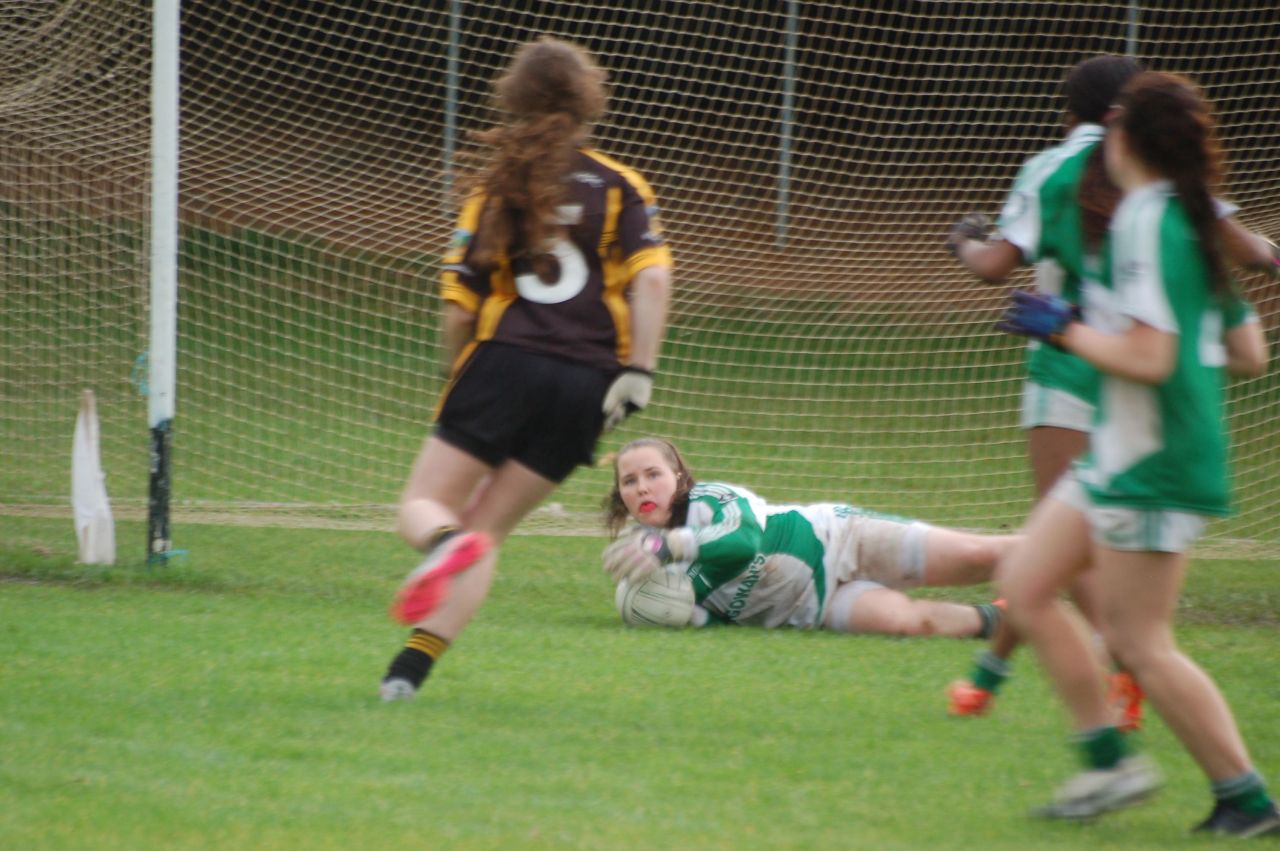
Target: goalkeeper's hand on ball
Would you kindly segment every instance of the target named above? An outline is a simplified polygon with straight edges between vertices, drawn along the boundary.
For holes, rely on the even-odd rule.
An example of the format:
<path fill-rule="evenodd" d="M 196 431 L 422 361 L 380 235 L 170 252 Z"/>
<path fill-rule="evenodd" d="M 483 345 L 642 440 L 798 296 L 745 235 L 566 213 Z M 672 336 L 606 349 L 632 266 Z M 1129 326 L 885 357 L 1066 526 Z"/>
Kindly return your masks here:
<path fill-rule="evenodd" d="M 984 215 L 980 213 L 970 213 L 961 218 L 950 230 L 945 245 L 949 253 L 954 257 L 958 257 L 960 245 L 969 240 L 984 242 L 988 239 L 992 228 L 990 220 Z"/>
<path fill-rule="evenodd" d="M 648 529 L 623 536 L 606 547 L 603 553 L 603 568 L 615 583 L 625 580 L 635 583 L 653 573 L 672 560 L 672 555 L 664 532 Z"/>
<path fill-rule="evenodd" d="M 692 559 L 697 548 L 688 530 L 679 529 L 667 531 L 651 528 L 642 528 L 620 538 L 606 547 L 603 553 L 603 569 L 616 583 L 625 579 L 635 584 L 667 564 Z"/>
<path fill-rule="evenodd" d="M 1070 323 L 1081 321 L 1080 307 L 1058 296 L 1016 289 L 1011 296 L 1011 304 L 995 327 L 1001 331 L 1042 340 L 1061 349 L 1063 345 L 1063 334 Z"/>
<path fill-rule="evenodd" d="M 602 407 L 605 417 L 604 430 L 609 431 L 615 428 L 630 415 L 642 409 L 649 403 L 652 392 L 653 377 L 650 371 L 635 366 L 625 366 L 614 380 L 607 391 Z"/>

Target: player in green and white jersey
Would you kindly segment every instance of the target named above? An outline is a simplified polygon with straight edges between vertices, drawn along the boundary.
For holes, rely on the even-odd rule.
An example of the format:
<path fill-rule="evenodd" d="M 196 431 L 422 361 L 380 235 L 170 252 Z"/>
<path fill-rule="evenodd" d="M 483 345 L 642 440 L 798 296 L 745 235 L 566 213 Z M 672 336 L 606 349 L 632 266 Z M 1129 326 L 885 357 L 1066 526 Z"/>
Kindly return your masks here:
<path fill-rule="evenodd" d="M 929 585 L 971 585 L 990 581 L 996 562 L 1019 540 L 1017 535 L 982 535 L 956 531 L 838 503 L 772 506 L 744 487 L 720 483 L 697 483 L 676 446 L 660 438 L 641 438 L 623 447 L 615 459 L 615 485 L 607 502 L 607 521 L 614 534 L 630 520 L 641 524 L 609 545 L 604 554 L 605 569 L 616 580 L 636 580 L 666 564 L 692 579 L 698 624 L 709 621 L 767 627 L 826 628 L 842 632 L 977 637 L 989 634 L 999 617 L 999 609 L 990 603 L 977 606 L 908 597 L 902 590 Z"/>
<path fill-rule="evenodd" d="M 1019 171 L 990 239 L 984 215 L 970 214 L 953 228 L 946 245 L 967 269 L 991 283 L 1002 282 L 1019 267 L 1035 265 L 1036 290 L 1079 305 L 1084 281 L 1104 275 L 1106 263 L 1100 243 L 1118 194 L 1101 167 L 1099 144 L 1104 134 L 1103 123 L 1122 86 L 1142 68 L 1130 57 L 1102 55 L 1084 61 L 1071 68 L 1064 82 L 1066 139 L 1028 159 Z M 1021 426 L 1026 432 L 1037 500 L 1044 495 L 1087 446 L 1096 398 L 1096 370 L 1072 353 L 1032 340 L 1028 344 L 1027 365 L 1028 377 L 1023 392 Z M 1280 258 L 1273 244 L 1244 228 L 1233 217 L 1238 208 L 1218 201 L 1219 236 L 1232 263 L 1246 268 L 1278 271 Z"/>
<path fill-rule="evenodd" d="M 1064 81 L 1066 139 L 1030 158 L 1020 170 L 1002 208 L 994 237 L 988 240 L 983 216 L 970 215 L 954 228 L 947 245 L 966 268 L 986 280 L 999 283 L 1020 266 L 1035 265 L 1037 290 L 1078 303 L 1081 284 L 1091 267 L 1078 204 L 1079 188 L 1086 164 L 1104 135 L 1103 119 L 1124 83 L 1142 68 L 1130 57 L 1103 55 L 1086 60 L 1071 68 Z M 1078 357 L 1032 340 L 1027 347 L 1028 379 L 1024 386 L 1021 425 L 1026 434 L 1037 499 L 1043 495 L 1075 458 L 1087 448 L 1095 390 L 1095 370 Z"/>
<path fill-rule="evenodd" d="M 993 282 L 1001 281 L 1019 265 L 1036 264 L 1036 290 L 1079 304 L 1084 283 L 1107 276 L 1105 231 L 1119 194 L 1107 177 L 1101 156 L 1102 122 L 1124 83 L 1142 69 L 1129 57 L 1099 56 L 1077 64 L 1065 79 L 1067 139 L 1027 160 L 1006 199 L 992 240 L 965 237 L 985 237 L 985 227 L 966 228 L 963 221 L 953 232 L 952 248 L 967 268 Z M 1023 394 L 1021 425 L 1026 432 L 1036 498 L 1040 500 L 1087 447 L 1097 394 L 1097 370 L 1076 355 L 1033 339 L 1028 343 L 1027 376 Z M 946 689 L 952 715 L 980 715 L 989 711 L 1001 686 L 1011 673 L 1010 658 L 1020 641 L 1006 623 L 994 636 L 989 649 L 979 654 L 968 679 L 955 681 Z M 1218 202 L 1220 234 L 1231 261 L 1246 268 L 1276 268 L 1271 244 L 1234 221 L 1235 206 Z M 1233 363 L 1233 374 L 1254 374 L 1262 365 L 1249 355 L 1257 351 L 1257 328 L 1245 327 L 1246 314 L 1240 313 L 1228 325 L 1228 341 L 1239 356 Z M 1141 718 L 1141 690 L 1127 673 L 1120 671 L 1110 677 L 1111 692 L 1126 729 L 1137 729 Z M 1088 575 L 1072 588 L 1072 596 L 1087 617 L 1095 619 Z"/>
<path fill-rule="evenodd" d="M 1014 626 L 1032 645 L 1068 708 L 1088 769 L 1067 781 L 1041 815 L 1078 820 L 1133 804 L 1154 792 L 1161 783 L 1158 771 L 1114 725 L 1083 625 L 1058 599 L 1058 593 L 1086 570 L 1093 572 L 1099 600 L 1099 626 L 1109 651 L 1132 672 L 1161 716 L 1211 781 L 1215 809 L 1195 830 L 1244 837 L 1280 832 L 1280 812 L 1254 768 L 1229 707 L 1210 677 L 1178 649 L 1171 626 L 1188 564 L 1187 551 L 1211 518 L 1229 511 L 1230 487 L 1223 419 L 1224 305 L 1230 304 L 1230 287 L 1210 188 L 1220 176 L 1221 157 L 1209 108 L 1193 83 L 1175 75 L 1144 72 L 1123 90 L 1105 145 L 1106 170 L 1124 195 L 1111 223 L 1110 279 L 1085 284 L 1083 317 L 1064 300 L 1041 294 L 1017 292 L 1001 327 L 1062 346 L 1095 365 L 1103 376 L 1090 454 L 1039 503 L 1025 526 L 1025 539 L 1001 562 L 1000 581 Z"/>
<path fill-rule="evenodd" d="M 1066 140 L 1031 157 L 1021 168 L 1000 212 L 995 236 L 987 240 L 985 217 L 970 215 L 954 228 L 947 245 L 967 269 L 991 282 L 1001 282 L 1018 267 L 1035 264 L 1036 290 L 1078 303 L 1084 278 L 1099 271 L 1100 261 L 1087 247 L 1080 197 L 1088 165 L 1099 166 L 1095 156 L 1105 132 L 1103 120 L 1125 82 L 1142 69 L 1131 57 L 1103 55 L 1080 62 L 1068 72 L 1064 82 Z M 1096 396 L 1096 369 L 1075 355 L 1032 339 L 1027 346 L 1027 378 L 1023 388 L 1021 426 L 1025 431 L 1036 500 L 1042 498 L 1073 461 L 1087 449 Z M 989 647 L 977 656 L 968 679 L 952 682 L 946 690 L 951 715 L 974 716 L 988 713 L 1001 686 L 1012 673 L 1010 658 L 1021 641 L 1006 623 L 993 638 Z M 1113 691 L 1137 698 L 1126 702 L 1136 727 L 1140 713 L 1138 691 L 1122 672 L 1113 677 Z M 1091 596 L 1085 583 L 1071 593 L 1086 614 L 1092 616 Z M 1090 195 L 1098 195 L 1098 181 L 1086 183 Z M 1095 198 L 1098 204 L 1115 201 L 1112 190 L 1106 198 Z"/>

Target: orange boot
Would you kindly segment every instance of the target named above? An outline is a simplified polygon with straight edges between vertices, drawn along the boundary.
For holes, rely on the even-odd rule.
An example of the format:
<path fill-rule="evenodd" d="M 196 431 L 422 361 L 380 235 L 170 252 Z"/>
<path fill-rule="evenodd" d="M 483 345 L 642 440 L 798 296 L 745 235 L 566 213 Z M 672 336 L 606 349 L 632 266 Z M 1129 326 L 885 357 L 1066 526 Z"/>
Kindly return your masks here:
<path fill-rule="evenodd" d="M 965 680 L 957 680 L 949 685 L 946 692 L 949 700 L 949 714 L 956 716 L 982 716 L 993 706 L 995 696 L 993 692 L 980 688 Z"/>
<path fill-rule="evenodd" d="M 1144 693 L 1135 678 L 1127 672 L 1120 671 L 1111 675 L 1109 682 L 1109 702 L 1117 713 L 1117 727 L 1123 732 L 1132 732 L 1140 729 L 1142 721 Z"/>

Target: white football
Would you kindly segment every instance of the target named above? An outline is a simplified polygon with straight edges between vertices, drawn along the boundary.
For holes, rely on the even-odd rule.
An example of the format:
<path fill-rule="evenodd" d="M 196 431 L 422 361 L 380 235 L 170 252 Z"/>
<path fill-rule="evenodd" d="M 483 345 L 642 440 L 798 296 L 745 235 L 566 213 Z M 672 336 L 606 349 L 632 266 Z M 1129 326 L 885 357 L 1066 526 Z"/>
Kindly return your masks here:
<path fill-rule="evenodd" d="M 615 592 L 615 606 L 625 623 L 631 626 L 656 626 L 677 627 L 690 625 L 695 605 L 695 595 L 691 580 L 681 571 L 662 569 L 656 571 L 637 583 L 632 583 L 625 579 L 620 581 Z"/>

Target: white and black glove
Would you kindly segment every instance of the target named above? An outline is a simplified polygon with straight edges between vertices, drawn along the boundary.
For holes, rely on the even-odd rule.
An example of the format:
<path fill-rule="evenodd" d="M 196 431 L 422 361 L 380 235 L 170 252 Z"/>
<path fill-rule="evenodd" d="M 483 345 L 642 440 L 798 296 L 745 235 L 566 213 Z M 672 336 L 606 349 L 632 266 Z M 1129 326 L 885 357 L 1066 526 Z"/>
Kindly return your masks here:
<path fill-rule="evenodd" d="M 990 220 L 984 215 L 980 213 L 970 213 L 961 218 L 949 231 L 945 246 L 949 253 L 954 257 L 958 257 L 960 246 L 965 242 L 971 240 L 983 242 L 987 240 L 990 235 L 992 227 Z"/>
<path fill-rule="evenodd" d="M 623 536 L 606 547 L 602 555 L 604 571 L 617 583 L 624 579 L 634 583 L 643 579 L 675 559 L 666 534 L 660 530 L 646 529 Z"/>
<path fill-rule="evenodd" d="M 626 417 L 642 409 L 649 403 L 652 392 L 653 378 L 650 371 L 634 366 L 625 366 L 611 384 L 606 394 L 602 407 L 605 417 L 604 430 L 609 431 L 617 427 Z"/>

